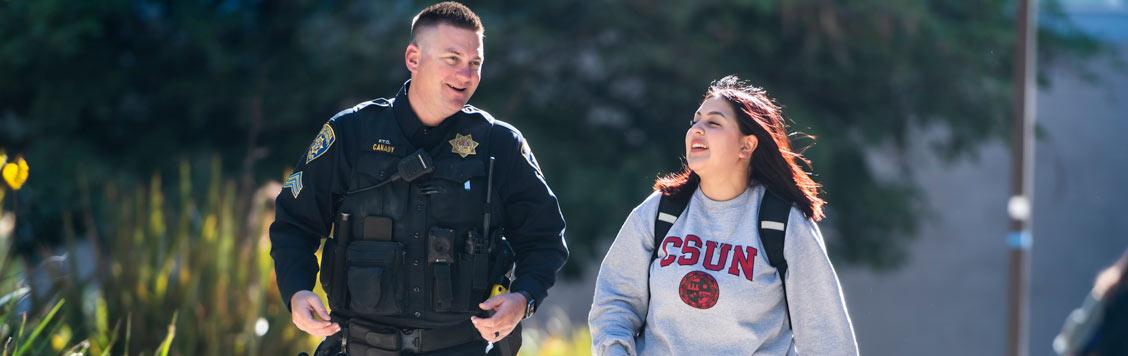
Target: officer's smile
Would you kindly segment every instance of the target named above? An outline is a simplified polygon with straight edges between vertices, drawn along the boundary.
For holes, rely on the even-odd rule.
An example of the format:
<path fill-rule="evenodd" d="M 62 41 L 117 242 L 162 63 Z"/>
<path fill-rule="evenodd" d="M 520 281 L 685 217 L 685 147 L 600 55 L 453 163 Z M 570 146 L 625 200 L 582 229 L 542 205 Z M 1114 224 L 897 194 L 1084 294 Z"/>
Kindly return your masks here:
<path fill-rule="evenodd" d="M 455 91 L 459 93 L 465 93 L 465 92 L 467 88 L 465 87 L 460 87 L 449 84 L 446 84 L 446 86 Z"/>

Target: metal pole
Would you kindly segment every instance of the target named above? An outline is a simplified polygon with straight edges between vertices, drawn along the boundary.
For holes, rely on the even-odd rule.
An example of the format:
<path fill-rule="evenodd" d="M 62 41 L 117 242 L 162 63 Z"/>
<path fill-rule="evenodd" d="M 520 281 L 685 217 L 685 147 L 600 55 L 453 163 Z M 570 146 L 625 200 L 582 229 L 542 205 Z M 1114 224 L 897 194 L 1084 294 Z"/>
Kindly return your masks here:
<path fill-rule="evenodd" d="M 1028 295 L 1030 275 L 1030 250 L 1033 236 L 1030 231 L 1033 202 L 1033 136 L 1036 87 L 1034 79 L 1036 62 L 1037 0 L 1020 0 L 1016 16 L 1017 39 L 1015 56 L 1014 97 L 1013 105 L 1015 117 L 1013 122 L 1012 149 L 1011 195 L 1007 207 L 1010 220 L 1010 234 L 1008 238 L 1009 254 L 1009 293 L 1007 333 L 1007 356 L 1024 356 L 1028 354 L 1027 344 L 1029 317 L 1029 304 Z"/>

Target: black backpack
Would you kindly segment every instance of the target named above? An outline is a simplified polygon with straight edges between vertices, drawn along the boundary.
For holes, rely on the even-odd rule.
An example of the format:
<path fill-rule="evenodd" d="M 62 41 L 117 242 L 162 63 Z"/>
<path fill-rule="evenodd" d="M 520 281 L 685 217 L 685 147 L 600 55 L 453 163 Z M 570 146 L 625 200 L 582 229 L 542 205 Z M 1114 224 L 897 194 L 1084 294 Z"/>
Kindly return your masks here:
<path fill-rule="evenodd" d="M 788 266 L 783 254 L 785 234 L 791 207 L 791 203 L 765 187 L 765 192 L 761 200 L 759 210 L 759 229 L 761 241 L 770 265 L 778 270 L 784 295 L 784 302 L 789 324 L 791 323 L 790 311 L 788 305 L 785 279 Z M 673 225 L 686 209 L 693 193 L 697 188 L 697 183 L 691 180 L 677 192 L 673 194 L 661 196 L 658 209 L 654 223 L 654 247 L 651 258 L 651 262 L 658 258 L 658 251 L 662 242 Z"/>

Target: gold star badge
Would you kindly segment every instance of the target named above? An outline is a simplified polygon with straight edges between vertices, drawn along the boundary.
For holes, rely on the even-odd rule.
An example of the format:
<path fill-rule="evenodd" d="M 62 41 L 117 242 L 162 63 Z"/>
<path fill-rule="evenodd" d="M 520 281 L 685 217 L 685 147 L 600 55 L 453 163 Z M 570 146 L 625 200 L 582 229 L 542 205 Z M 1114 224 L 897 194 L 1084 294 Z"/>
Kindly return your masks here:
<path fill-rule="evenodd" d="M 464 158 L 476 154 L 476 148 L 479 144 L 478 142 L 474 141 L 471 134 L 464 135 L 456 133 L 456 137 L 449 141 L 452 148 L 452 152 L 457 154 Z"/>

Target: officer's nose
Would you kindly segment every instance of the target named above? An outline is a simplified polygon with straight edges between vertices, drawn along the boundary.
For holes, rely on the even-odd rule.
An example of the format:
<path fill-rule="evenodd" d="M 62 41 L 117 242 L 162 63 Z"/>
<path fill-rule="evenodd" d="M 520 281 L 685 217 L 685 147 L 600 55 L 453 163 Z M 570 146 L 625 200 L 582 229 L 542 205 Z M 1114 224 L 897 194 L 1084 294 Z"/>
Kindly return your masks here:
<path fill-rule="evenodd" d="M 469 82 L 473 80 L 473 78 L 476 74 L 476 70 L 471 66 L 467 65 L 468 66 L 463 66 L 458 69 L 456 73 L 458 79 L 464 82 Z"/>

